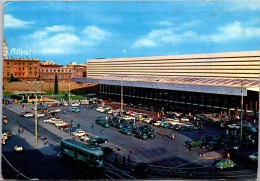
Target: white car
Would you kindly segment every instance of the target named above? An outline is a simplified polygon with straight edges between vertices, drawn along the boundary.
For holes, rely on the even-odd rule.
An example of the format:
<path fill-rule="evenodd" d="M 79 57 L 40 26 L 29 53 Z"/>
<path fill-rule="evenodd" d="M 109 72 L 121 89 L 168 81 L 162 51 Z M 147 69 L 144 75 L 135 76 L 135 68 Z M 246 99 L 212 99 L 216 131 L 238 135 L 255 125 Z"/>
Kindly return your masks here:
<path fill-rule="evenodd" d="M 235 124 L 234 124 L 227 125 L 228 128 L 233 129 L 239 129 L 240 127 L 240 126 Z"/>
<path fill-rule="evenodd" d="M 99 108 L 96 108 L 96 111 L 100 112 L 105 108 L 101 107 L 97 107 Z"/>
<path fill-rule="evenodd" d="M 23 151 L 23 149 L 22 145 L 15 145 L 14 147 L 14 151 L 20 152 L 18 151 Z"/>
<path fill-rule="evenodd" d="M 45 120 L 42 122 L 49 123 L 53 122 L 57 120 L 56 118 L 52 118 Z"/>
<path fill-rule="evenodd" d="M 74 107 L 78 107 L 80 104 L 76 102 L 77 103 L 72 103 L 71 106 Z"/>
<path fill-rule="evenodd" d="M 37 117 L 40 118 L 38 117 L 43 117 L 46 116 L 42 113 L 37 113 Z"/>
<path fill-rule="evenodd" d="M 108 114 L 113 114 L 114 112 L 114 110 L 112 109 L 108 111 Z"/>
<path fill-rule="evenodd" d="M 254 152 L 253 154 L 249 156 L 249 159 L 253 161 L 258 161 L 258 152 Z"/>
<path fill-rule="evenodd" d="M 35 115 L 31 113 L 27 113 L 23 116 L 27 118 L 29 117 L 33 117 Z"/>
<path fill-rule="evenodd" d="M 64 102 L 64 106 L 67 106 L 69 104 L 66 102 Z"/>
<path fill-rule="evenodd" d="M 187 117 L 180 117 L 180 121 L 181 121 L 185 122 L 190 121 Z"/>
<path fill-rule="evenodd" d="M 129 120 L 135 120 L 135 118 L 131 116 L 125 116 L 123 117 L 122 118 L 122 119 Z"/>
<path fill-rule="evenodd" d="M 65 126 L 63 125 L 67 125 L 69 124 L 65 122 L 61 123 L 63 122 L 55 124 L 56 127 Z"/>
<path fill-rule="evenodd" d="M 57 110 L 53 110 L 56 112 L 61 112 L 61 109 L 55 109 Z"/>
<path fill-rule="evenodd" d="M 146 117 L 143 121 L 143 122 L 148 123 L 149 123 L 154 119 L 150 117 L 147 118 Z"/>
<path fill-rule="evenodd" d="M 90 133 L 86 133 L 86 137 L 85 135 L 78 138 L 82 141 L 83 141 L 87 142 L 89 139 L 97 137 L 97 136 L 94 135 Z"/>

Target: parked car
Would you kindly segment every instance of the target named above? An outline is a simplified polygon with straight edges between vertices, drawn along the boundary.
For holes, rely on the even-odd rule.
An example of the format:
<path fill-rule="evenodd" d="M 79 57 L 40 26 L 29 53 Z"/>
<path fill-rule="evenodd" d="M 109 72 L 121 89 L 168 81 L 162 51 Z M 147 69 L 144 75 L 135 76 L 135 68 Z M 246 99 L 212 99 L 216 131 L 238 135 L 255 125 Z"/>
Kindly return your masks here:
<path fill-rule="evenodd" d="M 72 127 L 71 128 L 66 130 L 67 133 L 71 133 L 77 130 L 78 129 L 80 129 L 78 127 L 74 126 Z"/>
<path fill-rule="evenodd" d="M 192 131 L 192 128 L 188 126 L 184 125 L 180 127 L 179 130 L 179 131 L 183 132 L 181 131 Z"/>
<path fill-rule="evenodd" d="M 172 124 L 167 122 L 162 122 L 160 126 L 163 128 L 170 128 L 168 127 Z"/>
<path fill-rule="evenodd" d="M 96 138 L 89 139 L 87 142 L 90 144 L 95 144 L 96 145 L 102 143 L 107 143 L 108 141 L 108 139 L 106 138 L 98 137 L 94 137 Z"/>
<path fill-rule="evenodd" d="M 258 152 L 254 152 L 253 154 L 249 156 L 249 159 L 252 161 L 258 161 Z"/>
<path fill-rule="evenodd" d="M 191 121 L 185 116 L 180 116 L 179 119 L 180 121 L 184 122 Z"/>
<path fill-rule="evenodd" d="M 134 136 L 139 139 L 145 140 L 149 137 L 145 134 L 146 133 L 140 132 Z"/>
<path fill-rule="evenodd" d="M 117 123 L 113 126 L 120 129 L 123 128 L 123 124 L 121 123 Z"/>
<path fill-rule="evenodd" d="M 82 130 L 76 130 L 78 131 L 74 133 L 74 136 L 80 137 L 86 134 L 86 132 Z"/>
<path fill-rule="evenodd" d="M 101 126 L 106 127 L 104 128 L 109 128 L 110 126 L 109 122 L 107 121 L 103 121 L 101 124 Z"/>
<path fill-rule="evenodd" d="M 147 174 L 146 173 L 150 172 L 150 169 L 148 164 L 144 162 L 139 162 L 130 167 L 130 171 L 133 173 L 137 173 L 138 174 L 143 173 Z"/>
<path fill-rule="evenodd" d="M 205 148 L 209 150 L 214 150 L 219 149 L 224 147 L 224 143 L 220 140 L 213 139 L 212 141 L 207 144 Z"/>
<path fill-rule="evenodd" d="M 202 145 L 202 140 L 200 139 L 192 139 L 188 142 L 188 146 L 194 147 L 192 146 L 198 146 Z"/>
<path fill-rule="evenodd" d="M 241 127 L 239 125 L 235 124 L 231 124 L 227 125 L 228 128 L 233 129 L 239 129 Z"/>
<path fill-rule="evenodd" d="M 38 119 L 39 117 L 43 117 L 46 116 L 42 113 L 38 113 L 37 115 Z"/>
<path fill-rule="evenodd" d="M 154 129 L 149 125 L 142 125 L 144 126 L 140 126 L 139 128 L 142 132 L 142 130 L 146 130 L 146 129 L 152 132 L 154 132 Z"/>
<path fill-rule="evenodd" d="M 74 107 L 78 107 L 80 104 L 76 102 L 75 103 L 71 103 L 71 106 Z"/>
<path fill-rule="evenodd" d="M 69 110 L 71 112 L 79 112 L 80 111 L 78 107 L 70 107 Z"/>
<path fill-rule="evenodd" d="M 154 138 L 155 136 L 153 133 L 146 129 L 147 130 L 143 130 L 142 132 L 147 135 L 148 138 Z"/>
<path fill-rule="evenodd" d="M 66 124 L 66 125 L 59 126 L 60 129 L 63 130 L 67 128 L 70 128 L 72 126 L 70 124 Z"/>
<path fill-rule="evenodd" d="M 215 167 L 219 169 L 229 168 L 232 167 L 232 169 L 235 165 L 235 164 L 232 160 L 228 159 L 224 159 L 220 161 L 221 162 L 216 163 Z"/>
<path fill-rule="evenodd" d="M 201 138 L 202 142 L 202 145 L 207 145 L 213 138 L 213 137 L 206 135 Z"/>
<path fill-rule="evenodd" d="M 54 111 L 58 113 L 59 112 L 61 112 L 61 109 L 55 109 Z"/>
<path fill-rule="evenodd" d="M 134 128 L 131 128 L 132 133 L 137 134 L 142 131 L 137 127 L 132 127 Z"/>
<path fill-rule="evenodd" d="M 122 127 L 124 128 L 120 129 L 120 131 L 119 132 L 123 134 L 130 135 L 131 135 L 131 129 L 127 128 Z"/>
<path fill-rule="evenodd" d="M 155 122 L 153 122 L 154 127 L 155 126 L 159 126 L 158 127 L 161 125 L 162 121 L 158 120 Z"/>

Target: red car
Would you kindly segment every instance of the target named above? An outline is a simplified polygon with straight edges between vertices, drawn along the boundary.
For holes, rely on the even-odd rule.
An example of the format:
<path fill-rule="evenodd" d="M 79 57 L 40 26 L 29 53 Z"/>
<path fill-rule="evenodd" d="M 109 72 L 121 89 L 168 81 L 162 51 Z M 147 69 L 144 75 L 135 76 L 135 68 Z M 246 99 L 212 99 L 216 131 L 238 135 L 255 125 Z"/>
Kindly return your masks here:
<path fill-rule="evenodd" d="M 69 125 L 65 125 L 58 127 L 62 130 L 65 130 L 63 129 L 68 128 L 72 126 L 68 124 Z"/>

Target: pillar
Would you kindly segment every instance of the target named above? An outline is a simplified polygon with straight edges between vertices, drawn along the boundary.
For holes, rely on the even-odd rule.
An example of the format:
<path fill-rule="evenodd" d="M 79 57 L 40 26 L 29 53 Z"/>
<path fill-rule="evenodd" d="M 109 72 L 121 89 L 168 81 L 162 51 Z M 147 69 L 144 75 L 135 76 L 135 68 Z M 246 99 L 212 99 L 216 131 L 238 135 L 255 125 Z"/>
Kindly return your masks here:
<path fill-rule="evenodd" d="M 247 120 L 247 116 L 248 104 L 246 104 L 245 107 L 245 120 Z"/>

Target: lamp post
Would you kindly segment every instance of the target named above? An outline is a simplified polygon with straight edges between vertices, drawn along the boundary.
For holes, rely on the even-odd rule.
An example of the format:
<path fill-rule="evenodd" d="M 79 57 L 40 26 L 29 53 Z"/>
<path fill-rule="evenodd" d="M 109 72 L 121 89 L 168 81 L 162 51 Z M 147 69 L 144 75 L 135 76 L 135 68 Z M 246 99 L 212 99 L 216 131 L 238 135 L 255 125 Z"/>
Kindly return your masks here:
<path fill-rule="evenodd" d="M 38 135 L 38 131 L 37 127 L 38 123 L 36 122 L 38 122 L 37 117 L 38 119 L 37 112 L 37 80 L 35 79 L 34 83 L 35 81 L 35 103 L 34 101 L 35 107 L 35 147 L 37 147 L 37 141 Z M 28 82 L 30 82 L 29 80 Z"/>
<path fill-rule="evenodd" d="M 123 77 L 121 74 L 121 116 L 123 113 L 123 79 L 122 81 Z"/>
<path fill-rule="evenodd" d="M 247 84 L 248 82 L 248 80 L 246 79 L 237 79 L 237 83 L 241 85 L 241 113 L 240 120 L 241 118 L 240 133 L 240 141 L 242 145 L 243 137 L 243 88 L 244 84 Z"/>

